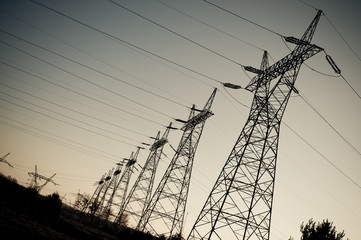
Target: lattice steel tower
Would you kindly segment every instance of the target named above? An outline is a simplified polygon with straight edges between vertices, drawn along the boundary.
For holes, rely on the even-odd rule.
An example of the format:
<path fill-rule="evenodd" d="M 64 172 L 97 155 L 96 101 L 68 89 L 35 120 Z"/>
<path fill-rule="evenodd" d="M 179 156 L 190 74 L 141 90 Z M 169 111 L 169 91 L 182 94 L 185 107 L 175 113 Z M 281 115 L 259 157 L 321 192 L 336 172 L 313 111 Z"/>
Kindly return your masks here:
<path fill-rule="evenodd" d="M 111 208 L 116 191 L 119 183 L 119 179 L 121 175 L 122 170 L 124 161 L 120 161 L 122 162 L 117 163 L 117 166 L 109 183 L 108 188 L 108 189 L 104 194 L 102 198 L 102 208 L 100 212 L 99 213 L 100 218 L 106 223 L 111 212 Z"/>
<path fill-rule="evenodd" d="M 163 234 L 169 235 L 171 240 L 172 236 L 182 234 L 183 223 L 191 175 L 194 157 L 205 123 L 206 119 L 213 115 L 210 109 L 214 99 L 217 89 L 214 89 L 209 99 L 202 110 L 198 110 L 193 106 L 187 121 L 182 121 L 184 124 L 182 128 L 183 134 L 177 150 L 151 199 L 151 200 L 139 222 L 137 229 L 142 231 L 146 230 L 158 235 Z M 196 114 L 197 110 L 200 113 Z"/>
<path fill-rule="evenodd" d="M 175 129 L 171 127 L 173 126 L 171 122 L 160 139 L 160 132 L 157 133 L 157 135 L 154 139 L 154 143 L 150 147 L 150 151 L 147 159 L 139 175 L 127 197 L 121 209 L 119 214 L 121 219 L 125 213 L 129 216 L 128 221 L 128 226 L 136 227 L 139 221 L 145 210 L 145 207 L 149 204 L 152 194 L 153 187 L 155 176 L 157 170 L 158 164 L 163 152 L 163 147 L 168 141 L 168 136 L 170 129 Z"/>
<path fill-rule="evenodd" d="M 50 182 L 54 184 L 54 186 L 59 184 L 56 183 L 52 180 L 56 173 L 54 174 L 50 177 L 46 177 L 39 174 L 38 173 L 36 164 L 35 166 L 35 172 L 29 172 L 28 175 L 32 177 L 31 181 L 29 185 L 29 188 L 35 189 L 39 194 L 42 189 L 43 189 L 46 184 Z M 42 180 L 44 181 L 41 185 L 40 182 L 38 182 Z"/>
<path fill-rule="evenodd" d="M 319 11 L 301 39 L 286 36 L 285 40 L 297 45 L 291 53 L 271 66 L 268 66 L 267 53 L 265 52 L 260 69 L 249 67 L 244 68 L 258 74 L 250 82 L 246 89 L 254 93 L 254 97 L 248 119 L 217 180 L 187 239 L 224 239 L 269 240 L 277 155 L 281 120 L 292 91 L 298 92 L 294 86 L 298 73 L 303 62 L 324 49 L 310 43 L 322 12 Z"/>
<path fill-rule="evenodd" d="M 119 180 L 117 185 L 115 189 L 115 193 L 113 198 L 112 199 L 112 206 L 116 207 L 117 212 L 113 214 L 115 215 L 114 223 L 119 225 L 120 224 L 121 224 L 122 219 L 120 215 L 121 206 L 123 206 L 127 193 L 130 180 L 131 176 L 132 175 L 134 166 L 137 160 L 138 155 L 141 148 L 142 147 L 137 147 L 137 151 L 133 155 L 133 151 L 129 159 L 124 159 L 127 161 L 122 175 Z"/>
<path fill-rule="evenodd" d="M 108 174 L 104 174 L 98 182 L 96 182 L 97 186 L 94 192 L 89 200 L 82 210 L 81 212 L 84 213 L 91 214 L 89 215 L 94 216 L 99 210 L 99 205 L 100 199 L 104 192 L 104 190 L 108 185 L 111 178 L 112 170 L 109 170 Z M 87 218 L 86 220 L 92 220 Z"/>

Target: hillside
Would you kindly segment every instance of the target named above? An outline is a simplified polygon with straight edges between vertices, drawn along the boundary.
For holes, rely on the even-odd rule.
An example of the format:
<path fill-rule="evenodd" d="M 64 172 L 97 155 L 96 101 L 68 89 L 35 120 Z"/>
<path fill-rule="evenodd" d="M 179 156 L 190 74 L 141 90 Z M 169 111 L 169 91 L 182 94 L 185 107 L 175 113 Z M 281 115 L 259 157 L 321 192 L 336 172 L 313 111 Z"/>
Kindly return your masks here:
<path fill-rule="evenodd" d="M 0 178 L 0 187 L 2 194 L 0 200 L 0 228 L 2 231 L 2 239 L 68 239 L 107 240 L 128 239 L 150 240 L 161 239 L 156 237 L 129 229 L 125 227 L 120 230 L 114 231 L 105 230 L 87 223 L 80 222 L 75 218 L 76 212 L 73 208 L 62 203 L 57 193 L 46 196 L 39 195 L 35 190 L 24 187 L 18 184 L 15 179 L 5 177 L 1 173 Z"/>

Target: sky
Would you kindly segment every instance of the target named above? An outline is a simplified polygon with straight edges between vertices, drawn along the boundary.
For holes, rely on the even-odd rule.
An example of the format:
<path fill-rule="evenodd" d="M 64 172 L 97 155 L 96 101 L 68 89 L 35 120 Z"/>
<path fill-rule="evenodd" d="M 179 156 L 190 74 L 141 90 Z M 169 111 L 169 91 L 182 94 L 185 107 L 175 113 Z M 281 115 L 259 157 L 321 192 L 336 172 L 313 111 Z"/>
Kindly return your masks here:
<path fill-rule="evenodd" d="M 349 240 L 361 239 L 361 174 L 361 98 L 361 59 L 360 2 L 353 0 L 340 1 L 313 0 L 267 0 L 214 0 L 210 2 L 237 15 L 232 14 L 201 0 L 152 0 L 116 1 L 121 7 L 107 0 L 37 1 L 57 11 L 57 13 L 31 1 L 19 0 L 2 0 L 0 6 L 0 156 L 11 153 L 6 159 L 14 168 L 0 162 L 0 173 L 17 179 L 20 184 L 27 186 L 30 182 L 29 172 L 33 172 L 36 164 L 40 175 L 47 177 L 57 173 L 53 179 L 57 186 L 50 183 L 40 192 L 45 195 L 57 191 L 70 205 L 78 192 L 92 194 L 95 189 L 94 183 L 124 158 L 128 157 L 143 142 L 148 143 L 172 121 L 175 127 L 182 127 L 174 119 L 187 119 L 192 103 L 201 109 L 215 88 L 219 88 L 212 107 L 213 116 L 207 120 L 195 157 L 184 226 L 184 235 L 187 236 L 247 119 L 253 95 L 244 89 L 224 89 L 221 84 L 225 81 L 245 87 L 255 74 L 243 71 L 242 65 L 259 68 L 264 49 L 268 51 L 271 65 L 289 53 L 294 46 L 283 41 L 281 36 L 292 36 L 300 38 L 316 14 L 315 7 L 323 12 L 312 42 L 325 50 L 305 62 L 295 83 L 300 94 L 293 94 L 287 107 L 281 128 L 271 224 L 271 240 L 287 239 L 291 236 L 300 239 L 299 225 L 312 218 L 318 222 L 328 218 L 340 232 L 344 230 Z M 169 135 L 169 144 L 164 147 L 165 157 L 161 158 L 155 182 L 156 187 L 168 164 L 181 137 L 181 130 L 172 130 Z M 341 76 L 335 73 L 324 57 L 330 55 L 341 71 Z M 138 155 L 138 164 L 144 164 L 149 151 L 143 148 Z M 136 179 L 136 171 L 130 184 Z"/>

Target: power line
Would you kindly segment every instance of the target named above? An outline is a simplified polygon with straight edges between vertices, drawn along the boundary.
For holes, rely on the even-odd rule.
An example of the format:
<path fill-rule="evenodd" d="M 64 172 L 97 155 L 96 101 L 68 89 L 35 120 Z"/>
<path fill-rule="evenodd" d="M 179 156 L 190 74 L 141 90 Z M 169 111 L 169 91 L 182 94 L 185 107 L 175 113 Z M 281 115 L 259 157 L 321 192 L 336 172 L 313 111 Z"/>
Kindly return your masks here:
<path fill-rule="evenodd" d="M 89 69 L 104 75 L 115 80 L 119 81 L 128 85 L 146 92 L 161 98 L 177 104 L 184 107 L 188 108 L 188 107 L 184 105 L 170 99 L 154 93 L 150 91 L 127 82 L 96 69 L 83 64 L 79 62 L 52 51 L 24 39 L 5 31 L 0 29 L 0 31 L 12 36 L 18 39 L 26 42 L 30 44 L 46 51 L 63 58 Z M 1 42 L 22 52 L 48 64 L 52 66 L 62 70 L 87 82 L 100 88 L 123 98 L 127 99 L 127 100 L 147 108 L 161 114 L 170 118 L 172 118 L 172 117 L 157 110 L 138 102 L 113 91 L 93 82 L 78 76 L 74 74 L 72 74 L 68 71 L 56 66 L 56 65 L 52 64 L 47 61 L 41 59 L 18 48 L 17 48 L 10 44 L 8 44 L 2 41 Z"/>
<path fill-rule="evenodd" d="M 304 138 L 294 130 L 287 124 L 283 121 L 284 125 L 288 128 L 305 143 L 311 148 L 320 156 L 330 164 L 338 171 L 344 176 L 348 179 L 355 185 L 359 188 L 361 189 L 361 185 L 356 182 L 339 168 L 326 157 L 319 151 L 313 146 Z"/>
<path fill-rule="evenodd" d="M 324 15 L 327 20 L 336 32 L 341 38 L 349 48 L 359 61 L 361 61 L 361 58 L 360 57 L 346 40 L 337 29 L 335 26 L 330 20 L 324 12 Z"/>
<path fill-rule="evenodd" d="M 4 100 L 3 101 L 14 105 L 23 108 L 27 110 L 47 117 L 55 120 L 75 127 L 104 137 L 113 140 L 117 142 L 121 142 L 128 145 L 133 146 L 135 145 L 109 136 L 80 126 L 63 120 L 57 118 L 41 112 L 31 108 L 23 106 L 23 105 L 15 103 L 6 99 L 0 97 L 0 100 Z M 45 108 L 33 103 L 27 102 L 26 101 L 11 95 L 4 92 L 0 91 L 0 93 L 9 96 L 18 100 L 48 111 L 70 119 L 92 127 L 105 132 L 111 133 L 118 136 L 137 142 L 138 141 L 120 135 L 115 133 L 84 122 L 57 112 Z"/>
<path fill-rule="evenodd" d="M 139 132 L 122 127 L 118 125 L 104 120 L 90 115 L 88 114 L 83 113 L 61 105 L 51 101 L 34 95 L 18 89 L 12 87 L 7 85 L 0 82 L 0 85 L 2 85 L 9 88 L 22 93 L 41 100 L 45 102 L 47 102 L 59 107 L 63 108 L 69 111 L 76 113 L 80 115 L 86 116 L 86 117 L 94 119 L 101 122 L 106 123 L 112 126 L 134 133 L 143 136 L 147 136 Z"/>
<path fill-rule="evenodd" d="M 358 97 L 359 98 L 361 99 L 361 98 L 360 94 L 356 91 L 354 87 L 352 87 L 352 86 L 341 73 L 340 75 L 342 78 L 353 91 Z"/>
<path fill-rule="evenodd" d="M 219 56 L 239 66 L 243 67 L 243 65 L 229 58 L 224 55 L 217 52 L 197 42 L 174 31 L 142 15 L 112 0 L 107 0 L 110 2 L 140 17 L 157 26 L 170 32 L 175 35 L 184 39 L 202 48 Z"/>
<path fill-rule="evenodd" d="M 50 81 L 44 78 L 31 73 L 25 70 L 19 68 L 10 64 L 0 60 L 0 64 L 1 63 L 15 69 L 25 73 L 34 77 L 42 80 L 49 83 L 61 88 L 65 89 L 76 94 L 80 95 L 84 97 L 92 100 L 107 106 L 118 110 L 137 117 L 147 121 L 158 125 L 163 126 L 163 125 L 158 122 L 152 120 L 141 116 L 130 112 L 112 105 L 100 100 L 86 95 L 74 90 L 69 88 Z"/>
<path fill-rule="evenodd" d="M 310 4 L 305 2 L 301 0 L 297 0 L 300 2 L 316 10 L 318 10 L 318 9 Z"/>
<path fill-rule="evenodd" d="M 348 140 L 340 133 L 327 121 L 325 117 L 323 117 L 319 111 L 300 93 L 299 95 L 308 106 L 324 121 L 339 137 L 350 146 L 353 151 L 359 155 L 360 158 L 361 156 L 361 154 Z"/>
<path fill-rule="evenodd" d="M 194 20 L 207 26 L 230 37 L 250 46 L 257 49 L 261 51 L 263 51 L 265 50 L 249 42 L 243 40 L 224 31 L 207 23 L 192 16 L 170 5 L 161 1 L 162 0 L 156 0 L 156 1 L 165 6 L 166 6 L 171 9 Z"/>
<path fill-rule="evenodd" d="M 191 102 L 187 101 L 187 100 L 174 95 L 158 87 L 126 71 L 104 61 L 99 58 L 88 53 L 68 43 L 49 33 L 18 17 L 4 10 L 0 9 L 0 11 L 10 16 L 27 25 L 48 36 L 62 43 L 67 46 L 80 52 L 93 59 L 121 72 L 133 78 L 138 80 L 147 85 L 157 89 L 158 90 L 173 96 L 174 97 L 186 102 L 191 105 Z M 133 48 L 130 49 L 134 50 Z"/>
<path fill-rule="evenodd" d="M 38 128 L 28 125 L 7 117 L 3 116 L 0 115 L 0 117 L 24 126 L 46 134 L 55 137 L 62 139 L 69 142 L 71 144 L 63 142 L 40 134 L 15 125 L 14 124 L 5 122 L 0 120 L 1 123 L 8 126 L 13 128 L 30 134 L 31 135 L 39 137 L 44 139 L 49 140 L 55 143 L 60 143 L 64 146 L 69 147 L 74 150 L 79 151 L 83 153 L 85 153 L 89 155 L 98 157 L 106 161 L 110 162 L 109 158 L 114 158 L 114 160 L 117 160 L 116 156 L 106 156 L 92 151 L 88 149 L 91 149 L 105 154 L 111 155 L 110 154 L 98 149 L 93 148 L 72 140 L 62 137 L 46 131 L 38 129 Z M 76 144 L 84 147 L 87 148 L 87 149 L 76 147 L 73 145 Z"/>
<path fill-rule="evenodd" d="M 219 9 L 230 14 L 248 22 L 269 32 L 270 32 L 281 37 L 283 37 L 284 36 L 272 30 L 254 22 L 235 13 L 220 6 L 210 2 L 206 0 L 202 0 L 202 1 Z"/>
<path fill-rule="evenodd" d="M 80 88 L 76 86 L 69 83 L 65 83 L 60 80 L 47 75 L 14 62 L 8 59 L 4 59 L 0 57 L 0 59 L 2 59 L 8 63 L 9 64 L 11 63 L 15 65 L 19 66 L 23 68 L 46 77 L 46 78 L 55 80 L 56 81 L 61 82 L 75 89 L 77 89 L 92 96 L 92 98 L 87 95 L 79 93 L 80 92 L 72 91 L 70 88 L 61 86 L 62 85 L 57 84 L 33 74 L 32 76 L 38 79 L 49 83 L 56 86 L 64 89 L 73 93 L 78 94 L 84 97 L 87 97 L 92 100 L 97 101 L 96 97 L 100 99 L 104 99 L 108 101 L 112 102 L 118 106 L 118 105 L 122 105 L 123 107 L 130 108 L 130 107 L 103 96 L 97 95 L 96 93 L 90 92 L 83 88 Z M 57 94 L 56 92 L 50 92 L 50 91 L 39 86 L 36 86 L 26 81 L 19 79 L 4 73 L 0 73 L 4 75 L 11 78 L 31 86 L 59 96 L 70 101 L 75 102 L 79 104 L 84 106 L 89 107 L 97 111 L 100 111 L 107 114 L 110 114 L 110 112 L 106 112 L 87 105 L 81 102 L 77 101 L 73 99 L 66 98 L 65 96 Z M 115 107 L 112 105 L 108 104 L 108 106 L 113 106 L 114 108 L 129 114 L 135 116 L 142 118 L 144 118 L 140 116 L 132 113 L 119 108 L 120 107 Z M 133 111 L 136 111 L 141 113 L 144 115 L 148 115 L 152 117 L 157 117 L 155 116 L 140 110 L 132 108 Z M 129 121 L 133 123 L 132 121 L 123 118 L 123 120 Z M 29 73 L 24 70 L 23 72 L 27 74 L 31 74 Z M 98 101 L 99 103 L 103 103 L 104 102 Z M 14 68 L 18 70 L 20 69 L 16 68 Z"/>
<path fill-rule="evenodd" d="M 189 71 L 198 75 L 206 78 L 215 82 L 223 84 L 221 83 L 223 82 L 214 78 L 185 66 L 182 65 L 164 57 L 140 47 L 127 41 L 121 39 L 105 32 L 101 30 L 87 24 L 81 21 L 67 15 L 44 4 L 37 2 L 33 0 L 29 0 L 32 2 L 51 11 L 78 23 L 86 27 L 115 41 L 122 43 L 146 53 L 156 57 L 170 63 Z"/>

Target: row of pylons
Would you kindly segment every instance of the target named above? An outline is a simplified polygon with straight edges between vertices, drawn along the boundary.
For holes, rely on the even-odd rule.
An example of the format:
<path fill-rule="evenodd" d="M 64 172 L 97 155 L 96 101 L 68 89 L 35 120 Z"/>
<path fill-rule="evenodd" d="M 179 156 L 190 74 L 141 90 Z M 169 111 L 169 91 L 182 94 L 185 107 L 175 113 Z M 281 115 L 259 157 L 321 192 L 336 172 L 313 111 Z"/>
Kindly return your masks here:
<path fill-rule="evenodd" d="M 294 85 L 301 66 L 304 61 L 318 53 L 324 49 L 310 43 L 322 13 L 319 9 L 316 16 L 300 39 L 293 37 L 286 37 L 285 41 L 297 45 L 292 52 L 274 64 L 269 67 L 267 51 L 264 53 L 260 69 L 247 66 L 243 69 L 257 74 L 251 81 L 245 89 L 252 92 L 254 96 L 248 119 L 208 197 L 187 239 L 222 239 L 265 240 L 269 239 L 278 145 L 281 121 L 291 94 L 298 92 Z M 183 224 L 194 157 L 206 120 L 214 114 L 210 111 L 216 92 L 215 88 L 204 107 L 201 111 L 193 106 L 187 121 L 178 120 L 184 124 L 182 128 L 183 134 L 174 156 L 154 192 L 153 185 L 157 167 L 162 154 L 163 147 L 166 143 L 171 124 L 167 128 L 161 138 L 159 131 L 149 150 L 149 156 L 131 190 L 127 193 L 130 178 L 136 165 L 137 158 L 140 148 L 127 159 L 119 163 L 115 171 L 111 170 L 101 178 L 91 199 L 81 211 L 104 221 L 111 221 L 115 227 L 125 223 L 125 219 L 129 219 L 126 225 L 137 230 L 151 233 L 155 235 L 164 235 L 171 239 L 180 239 L 183 231 Z M 224 87 L 239 89 L 237 85 L 226 83 Z"/>
<path fill-rule="evenodd" d="M 168 135 L 171 129 L 175 129 L 170 122 L 162 136 L 158 131 L 153 143 L 149 148 L 149 154 L 146 161 L 139 174 L 133 186 L 128 193 L 129 182 L 135 168 L 140 166 L 137 162 L 137 158 L 141 147 L 137 147 L 136 151 L 132 153 L 128 159 L 124 159 L 118 163 L 116 168 L 103 175 L 97 183 L 97 187 L 87 204 L 84 205 L 81 211 L 86 218 L 101 221 L 105 224 L 111 222 L 113 227 L 124 225 L 127 218 L 127 225 L 141 231 L 146 231 L 156 235 L 179 235 L 182 231 L 183 222 L 189 187 L 194 158 L 196 151 L 206 120 L 214 114 L 210 111 L 217 89 L 214 89 L 203 109 L 198 109 L 193 105 L 190 109 L 190 113 L 187 120 L 176 119 L 184 124 L 180 130 L 183 132 L 180 142 L 170 163 L 159 184 L 153 193 L 153 185 L 158 165 L 163 153 L 163 148 L 168 142 Z M 160 225 L 162 226 L 162 230 L 156 228 Z"/>

